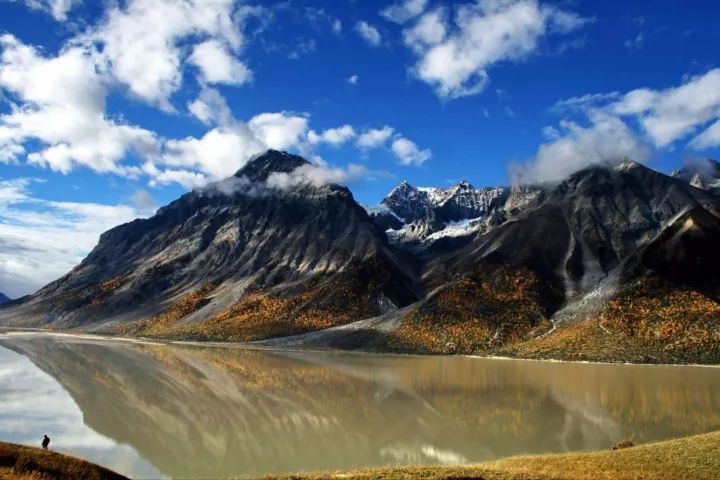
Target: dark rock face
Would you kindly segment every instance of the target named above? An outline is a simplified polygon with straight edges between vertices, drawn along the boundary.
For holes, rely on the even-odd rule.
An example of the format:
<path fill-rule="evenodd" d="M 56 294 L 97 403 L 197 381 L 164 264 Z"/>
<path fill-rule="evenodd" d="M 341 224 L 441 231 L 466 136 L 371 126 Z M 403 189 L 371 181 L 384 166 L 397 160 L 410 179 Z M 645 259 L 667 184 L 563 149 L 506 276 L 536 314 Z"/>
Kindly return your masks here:
<path fill-rule="evenodd" d="M 22 317 L 27 324 L 69 327 L 112 319 L 130 319 L 149 315 L 210 281 L 221 284 L 212 301 L 196 315 L 202 317 L 227 308 L 249 291 L 271 291 L 278 294 L 298 292 L 332 278 L 348 266 L 373 260 L 381 262 L 388 269 L 386 281 L 378 290 L 378 304 L 402 306 L 415 298 L 412 281 L 413 267 L 404 254 L 393 249 L 346 188 L 333 185 L 314 187 L 307 185 L 281 191 L 257 186 L 273 172 L 289 172 L 306 163 L 301 157 L 270 151 L 250 162 L 232 178 L 189 193 L 159 210 L 155 216 L 119 226 L 103 234 L 96 248 L 71 272 L 41 289 L 16 308 L 0 312 L 0 322 Z"/>
<path fill-rule="evenodd" d="M 678 217 L 654 239 L 647 245 L 628 267 L 627 271 L 632 277 L 644 273 L 656 274 L 676 284 L 687 285 L 712 293 L 720 284 L 720 249 L 717 244 L 720 237 L 720 218 L 699 207 L 694 207 Z"/>
<path fill-rule="evenodd" d="M 0 304 L 6 303 L 6 302 L 10 301 L 10 298 L 6 296 L 6 295 L 1 292 L 0 293 Z"/>
<path fill-rule="evenodd" d="M 577 173 L 553 188 L 549 189 L 524 208 L 521 213 L 483 235 L 479 235 L 467 246 L 430 262 L 424 274 L 430 290 L 446 279 L 472 270 L 485 263 L 511 263 L 530 268 L 541 277 L 564 288 L 568 296 L 587 291 L 625 262 L 639 254 L 644 245 L 670 227 L 677 216 L 691 210 L 704 219 L 704 224 L 710 224 L 720 211 L 720 200 L 685 183 L 631 162 L 611 167 L 593 167 Z M 708 226 L 706 238 L 718 238 L 712 229 Z"/>

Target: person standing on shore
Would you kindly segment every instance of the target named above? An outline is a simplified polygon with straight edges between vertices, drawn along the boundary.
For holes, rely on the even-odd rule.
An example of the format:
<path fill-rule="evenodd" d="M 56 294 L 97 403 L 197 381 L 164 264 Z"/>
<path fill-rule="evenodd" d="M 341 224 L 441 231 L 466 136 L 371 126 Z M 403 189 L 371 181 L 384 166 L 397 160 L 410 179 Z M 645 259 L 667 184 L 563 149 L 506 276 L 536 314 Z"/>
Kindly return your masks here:
<path fill-rule="evenodd" d="M 44 437 L 42 441 L 42 448 L 45 450 L 47 450 L 50 442 L 50 438 L 46 435 L 44 435 Z"/>

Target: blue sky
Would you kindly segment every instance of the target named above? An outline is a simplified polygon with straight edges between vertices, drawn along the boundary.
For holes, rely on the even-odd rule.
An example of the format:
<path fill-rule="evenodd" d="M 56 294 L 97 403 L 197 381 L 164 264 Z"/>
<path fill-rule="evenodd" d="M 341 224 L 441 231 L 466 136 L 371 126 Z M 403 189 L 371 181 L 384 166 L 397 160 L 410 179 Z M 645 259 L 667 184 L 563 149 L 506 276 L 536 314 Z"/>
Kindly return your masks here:
<path fill-rule="evenodd" d="M 12 295 L 25 294 L 68 270 L 92 248 L 100 231 L 137 216 L 144 216 L 186 191 L 234 172 L 252 155 L 270 146 L 300 153 L 317 164 L 303 179 L 347 183 L 361 203 L 377 203 L 398 181 L 443 186 L 464 178 L 477 186 L 558 180 L 575 170 L 604 159 L 629 157 L 666 172 L 700 156 L 720 156 L 720 35 L 715 23 L 720 11 L 717 1 L 637 1 L 631 2 L 508 0 L 441 2 L 430 0 L 345 1 L 125 0 L 102 2 L 84 0 L 0 0 L 0 290 Z"/>

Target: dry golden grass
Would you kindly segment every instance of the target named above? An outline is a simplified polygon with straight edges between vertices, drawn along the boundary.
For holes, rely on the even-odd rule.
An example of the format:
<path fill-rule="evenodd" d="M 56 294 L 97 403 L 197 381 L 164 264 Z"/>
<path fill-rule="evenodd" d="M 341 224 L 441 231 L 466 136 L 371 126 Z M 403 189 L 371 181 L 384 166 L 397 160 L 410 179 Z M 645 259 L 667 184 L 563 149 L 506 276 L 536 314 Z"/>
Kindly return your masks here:
<path fill-rule="evenodd" d="M 158 315 L 151 318 L 142 320 L 128 324 L 122 325 L 119 332 L 125 334 L 131 333 L 135 335 L 146 336 L 157 336 L 161 335 L 168 330 L 173 328 L 177 322 L 186 316 L 198 310 L 207 301 L 212 293 L 217 287 L 217 283 L 210 282 L 203 285 L 201 287 L 187 295 Z"/>
<path fill-rule="evenodd" d="M 121 480 L 127 478 L 112 471 L 78 458 L 36 448 L 8 443 L 0 442 L 0 479 L 27 480 L 44 480 L 67 479 L 90 480 Z"/>
<path fill-rule="evenodd" d="M 720 480 L 720 431 L 712 433 L 623 449 L 588 453 L 580 453 L 522 456 L 474 465 L 451 467 L 408 467 L 373 469 L 356 471 L 283 476 L 270 478 L 317 480 L 322 479 L 352 479 L 375 480 L 414 479 L 474 479 L 497 480 L 615 480 Z"/>

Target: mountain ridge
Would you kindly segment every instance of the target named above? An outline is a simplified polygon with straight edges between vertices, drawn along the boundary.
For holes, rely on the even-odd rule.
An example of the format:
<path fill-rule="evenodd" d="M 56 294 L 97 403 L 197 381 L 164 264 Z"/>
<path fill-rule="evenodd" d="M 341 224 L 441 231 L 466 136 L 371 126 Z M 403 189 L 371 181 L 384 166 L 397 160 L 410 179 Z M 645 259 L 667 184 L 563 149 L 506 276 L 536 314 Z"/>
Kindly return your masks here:
<path fill-rule="evenodd" d="M 280 188 L 271 180 L 278 175 L 297 175 L 312 164 L 297 156 L 270 150 L 252 159 L 232 177 L 185 194 L 161 209 L 153 217 L 124 224 L 104 233 L 95 249 L 73 271 L 0 311 L 1 325 L 42 326 L 180 339 L 250 341 L 303 334 L 377 317 L 382 329 L 358 327 L 344 345 L 353 348 L 435 353 L 493 353 L 570 358 L 591 354 L 560 340 L 560 334 L 602 346 L 612 335 L 622 335 L 628 351 L 615 353 L 611 360 L 635 359 L 648 340 L 624 322 L 622 308 L 634 312 L 661 291 L 676 297 L 683 308 L 646 326 L 643 334 L 665 339 L 650 346 L 658 359 L 672 350 L 674 359 L 714 359 L 698 353 L 720 345 L 713 334 L 695 342 L 692 331 L 713 332 L 715 308 L 720 312 L 719 262 L 713 244 L 720 236 L 720 196 L 696 187 L 683 175 L 668 176 L 633 162 L 590 166 L 553 185 L 475 188 L 465 181 L 445 189 L 418 188 L 402 181 L 377 208 L 360 206 L 346 187 L 296 182 Z M 677 339 L 661 335 L 691 310 L 698 315 L 684 322 Z M 688 345 L 668 350 L 670 342 L 681 340 Z M 637 295 L 627 289 L 641 284 Z"/>

